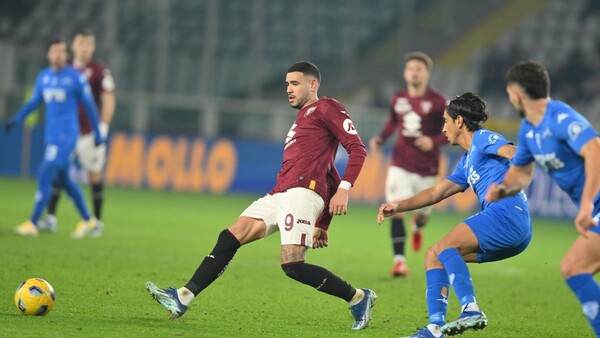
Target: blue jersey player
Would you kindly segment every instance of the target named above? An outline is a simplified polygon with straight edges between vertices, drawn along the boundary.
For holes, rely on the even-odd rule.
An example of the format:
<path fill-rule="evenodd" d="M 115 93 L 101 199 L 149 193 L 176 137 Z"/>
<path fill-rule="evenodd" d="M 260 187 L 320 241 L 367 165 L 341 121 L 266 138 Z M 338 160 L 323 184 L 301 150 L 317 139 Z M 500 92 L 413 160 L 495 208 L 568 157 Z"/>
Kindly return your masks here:
<path fill-rule="evenodd" d="M 579 211 L 574 221 L 579 235 L 563 259 L 560 270 L 568 285 L 582 305 L 583 311 L 596 335 L 600 338 L 600 287 L 592 276 L 600 270 L 600 228 L 597 223 L 600 218 L 600 150 L 600 139 L 597 132 L 585 118 L 565 103 L 550 98 L 550 81 L 548 73 L 542 65 L 534 61 L 523 61 L 513 66 L 507 73 L 507 91 L 510 102 L 523 119 L 519 132 L 518 149 L 511 166 L 502 184 L 491 186 L 485 198 L 491 202 L 511 195 L 527 186 L 532 178 L 534 162 L 538 163 L 578 207 Z"/>
<path fill-rule="evenodd" d="M 66 65 L 67 57 L 67 42 L 61 38 L 54 38 L 48 46 L 47 55 L 50 66 L 41 71 L 37 77 L 31 99 L 21 108 L 17 114 L 6 122 L 5 127 L 8 131 L 17 124 L 21 123 L 27 115 L 43 102 L 46 106 L 45 147 L 44 156 L 38 171 L 38 190 L 35 195 L 34 209 L 29 220 L 16 227 L 15 232 L 20 235 L 36 236 L 39 232 L 36 225 L 50 196 L 53 180 L 58 180 L 66 189 L 82 218 L 73 234 L 74 238 L 81 238 L 96 229 L 95 219 L 91 218 L 80 189 L 69 173 L 69 168 L 72 160 L 71 156 L 79 136 L 78 113 L 78 106 L 80 102 L 85 106 L 87 114 L 92 122 L 95 135 L 95 143 L 100 145 L 103 141 L 99 133 L 97 108 L 94 102 L 87 80 L 77 71 Z"/>
<path fill-rule="evenodd" d="M 491 184 L 501 182 L 510 165 L 510 160 L 516 151 L 516 147 L 499 134 L 482 128 L 482 124 L 488 118 L 485 102 L 475 94 L 466 93 L 450 101 L 444 113 L 444 126 L 443 131 L 451 144 L 460 146 L 467 151 L 462 157 L 453 173 L 442 181 L 410 198 L 389 203 L 382 204 L 379 211 L 378 222 L 396 213 L 413 210 L 434 204 L 457 193 L 462 192 L 470 187 L 476 194 L 480 202 L 481 212 L 468 218 L 454 227 L 450 232 L 426 251 L 425 262 L 427 289 L 426 294 L 429 317 L 429 324 L 423 329 L 409 337 L 444 337 L 461 333 L 468 329 L 481 329 L 487 326 L 487 318 L 477 304 L 469 270 L 466 263 L 481 263 L 502 260 L 516 255 L 525 250 L 531 239 L 532 231 L 526 196 L 522 192 L 498 202 L 491 203 L 484 200 L 485 193 Z M 447 300 L 450 285 L 452 285 L 461 304 L 462 312 L 458 319 L 446 324 Z"/>

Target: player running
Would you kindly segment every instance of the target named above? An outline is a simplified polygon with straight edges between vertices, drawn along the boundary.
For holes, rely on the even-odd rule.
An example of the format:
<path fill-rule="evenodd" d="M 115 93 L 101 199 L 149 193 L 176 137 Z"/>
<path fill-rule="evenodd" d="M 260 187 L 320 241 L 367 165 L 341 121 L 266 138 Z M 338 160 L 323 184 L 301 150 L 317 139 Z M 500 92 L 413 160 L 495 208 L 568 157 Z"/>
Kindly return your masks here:
<path fill-rule="evenodd" d="M 428 338 L 459 334 L 468 329 L 482 329 L 487 326 L 488 320 L 476 301 L 474 289 L 467 263 L 482 263 L 501 260 L 514 256 L 525 250 L 531 240 L 532 232 L 530 217 L 525 194 L 520 190 L 517 195 L 491 204 L 483 199 L 489 185 L 502 181 L 517 148 L 500 134 L 484 129 L 481 125 L 489 118 L 485 102 L 475 94 L 465 93 L 450 101 L 444 113 L 444 132 L 450 143 L 461 147 L 467 151 L 462 157 L 452 174 L 432 187 L 422 191 L 410 198 L 382 204 L 378 216 L 378 223 L 398 212 L 408 211 L 432 205 L 470 187 L 479 198 L 481 211 L 458 224 L 444 237 L 427 250 L 425 254 L 426 279 L 427 285 L 426 295 L 429 317 L 428 326 L 409 337 L 418 338 Z M 451 283 L 460 303 L 462 312 L 458 319 L 446 324 L 446 318 L 449 287 Z"/>
<path fill-rule="evenodd" d="M 442 132 L 443 114 L 447 101 L 445 97 L 428 85 L 433 65 L 431 58 L 423 52 L 410 52 L 405 55 L 404 79 L 408 87 L 395 94 L 390 103 L 390 116 L 381 133 L 370 140 L 370 149 L 375 151 L 397 130 L 398 134 L 386 180 L 385 197 L 388 202 L 413 196 L 420 191 L 433 185 L 438 181 L 438 171 L 440 156 L 440 147 L 448 142 Z M 405 213 L 396 213 L 391 220 L 391 236 L 394 253 L 394 264 L 390 272 L 393 277 L 408 276 L 409 270 L 405 256 L 406 229 L 404 223 Z M 412 236 L 411 244 L 414 251 L 419 251 L 422 245 L 422 228 L 427 224 L 431 211 L 431 207 L 414 210 L 410 225 Z"/>
<path fill-rule="evenodd" d="M 270 193 L 252 203 L 231 226 L 220 233 L 215 246 L 210 254 L 206 256 L 185 287 L 160 289 L 150 281 L 145 285 L 152 296 L 176 318 L 184 314 L 192 300 L 223 273 L 241 246 L 280 231 L 281 243 L 281 267 L 288 277 L 328 294 L 343 299 L 348 302 L 355 321 L 351 329 L 357 330 L 365 328 L 369 323 L 376 296 L 370 289 L 357 289 L 321 266 L 305 263 L 307 248 L 327 245 L 327 230 L 315 228 L 318 216 L 325 210 L 334 215 L 346 215 L 349 190 L 362 168 L 366 155 L 365 148 L 346 110 L 338 101 L 328 98 L 318 98 L 317 94 L 320 84 L 320 73 L 317 67 L 311 63 L 303 61 L 290 66 L 286 75 L 287 97 L 291 106 L 298 110 L 296 119 L 288 133 L 285 141 L 282 167 L 278 174 L 275 187 Z M 340 180 L 333 164 L 339 143 L 348 151 L 349 159 L 343 179 L 337 186 L 332 186 L 332 177 L 334 182 Z"/>
<path fill-rule="evenodd" d="M 87 81 L 84 76 L 66 64 L 67 56 L 67 44 L 65 39 L 55 38 L 49 44 L 47 54 L 50 66 L 41 71 L 37 77 L 31 99 L 21 108 L 17 114 L 6 122 L 5 127 L 8 131 L 17 124 L 22 123 L 26 116 L 34 110 L 43 100 L 46 104 L 45 147 L 44 157 L 40 165 L 38 173 L 38 191 L 36 191 L 34 209 L 30 219 L 15 228 L 15 232 L 20 235 L 38 236 L 37 224 L 41 214 L 49 199 L 53 180 L 57 180 L 64 186 L 80 214 L 82 219 L 76 229 L 84 229 L 84 232 L 94 231 L 96 227 L 96 219 L 91 217 L 84 200 L 81 190 L 69 173 L 69 169 L 72 162 L 71 155 L 75 147 L 79 135 L 78 116 L 78 105 L 83 104 L 94 131 L 94 142 L 97 146 L 103 143 L 98 124 L 98 112 Z M 73 238 L 81 238 L 81 232 L 77 231 L 73 233 Z"/>
<path fill-rule="evenodd" d="M 573 223 L 580 234 L 562 260 L 560 271 L 567 284 L 581 303 L 583 311 L 596 336 L 600 338 L 600 287 L 592 276 L 600 270 L 600 228 L 598 224 L 600 217 L 600 138 L 597 132 L 585 118 L 565 103 L 550 98 L 550 79 L 545 67 L 534 61 L 526 61 L 515 64 L 507 73 L 507 91 L 509 100 L 523 120 L 520 128 L 518 149 L 511 166 L 502 183 L 490 186 L 486 196 L 486 201 L 496 201 L 513 195 L 530 184 L 533 174 L 534 162 L 538 163 L 580 209 Z"/>
<path fill-rule="evenodd" d="M 83 74 L 88 81 L 96 104 L 100 107 L 99 126 L 103 138 L 107 137 L 110 123 L 115 109 L 114 81 L 110 71 L 105 65 L 93 59 L 95 48 L 95 38 L 91 30 L 82 30 L 76 34 L 72 43 L 73 59 L 72 66 Z M 77 142 L 75 151 L 79 162 L 86 171 L 89 178 L 92 192 L 93 212 L 97 222 L 96 230 L 86 235 L 97 237 L 101 235 L 103 228 L 103 224 L 101 216 L 104 199 L 104 180 L 102 171 L 106 162 L 106 144 L 95 146 L 91 123 L 81 105 L 79 111 L 79 126 L 81 134 Z M 56 231 L 57 227 L 56 209 L 62 187 L 58 182 L 54 183 L 48 207 L 48 213 L 46 217 L 40 220 L 39 225 L 40 230 Z M 78 228 L 77 231 L 81 232 L 80 236 L 85 236 L 86 228 Z"/>

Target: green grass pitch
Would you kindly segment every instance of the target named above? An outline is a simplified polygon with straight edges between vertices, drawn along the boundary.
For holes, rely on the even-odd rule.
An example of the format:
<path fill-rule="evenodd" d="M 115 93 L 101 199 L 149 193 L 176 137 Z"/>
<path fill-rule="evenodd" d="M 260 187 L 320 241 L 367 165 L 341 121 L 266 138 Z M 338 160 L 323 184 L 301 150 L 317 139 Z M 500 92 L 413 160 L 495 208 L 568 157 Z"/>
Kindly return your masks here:
<path fill-rule="evenodd" d="M 258 336 L 265 337 L 396 337 L 410 334 L 427 323 L 423 262 L 423 253 L 407 253 L 411 274 L 407 279 L 392 279 L 389 275 L 391 256 L 389 225 L 377 226 L 375 206 L 350 205 L 349 215 L 335 219 L 330 229 L 330 248 L 309 251 L 308 262 L 325 266 L 357 287 L 369 287 L 378 293 L 371 326 L 364 331 L 354 332 L 350 330 L 353 321 L 345 302 L 302 285 L 286 277 L 280 268 L 279 239 L 278 234 L 241 248 L 226 272 L 193 302 L 185 316 L 175 321 L 168 320 L 167 314 L 146 292 L 144 285 L 149 279 L 161 286 L 181 286 L 187 281 L 205 255 L 210 252 L 220 231 L 229 225 L 256 196 L 231 195 L 217 196 L 108 188 L 106 194 L 104 237 L 74 240 L 69 237 L 79 217 L 65 194 L 59 204 L 59 231 L 55 234 L 41 234 L 36 238 L 21 238 L 12 233 L 12 228 L 30 215 L 35 187 L 35 181 L 0 178 L 0 246 L 2 267 L 0 271 L 0 336 L 89 337 L 139 337 L 143 336 L 232 337 Z M 593 337 L 579 305 L 559 274 L 559 262 L 577 235 L 570 221 L 535 219 L 534 237 L 528 249 L 520 256 L 501 262 L 470 266 L 478 300 L 489 319 L 489 326 L 483 331 L 465 333 L 463 337 Z M 44 317 L 29 317 L 19 314 L 13 302 L 14 293 L 21 280 L 38 276 L 49 281 L 56 291 L 56 302 L 53 311 Z M 430 245 L 466 215 L 435 213 L 425 232 L 425 244 Z M 448 319 L 452 320 L 458 315 L 459 307 L 455 295 L 450 293 Z"/>

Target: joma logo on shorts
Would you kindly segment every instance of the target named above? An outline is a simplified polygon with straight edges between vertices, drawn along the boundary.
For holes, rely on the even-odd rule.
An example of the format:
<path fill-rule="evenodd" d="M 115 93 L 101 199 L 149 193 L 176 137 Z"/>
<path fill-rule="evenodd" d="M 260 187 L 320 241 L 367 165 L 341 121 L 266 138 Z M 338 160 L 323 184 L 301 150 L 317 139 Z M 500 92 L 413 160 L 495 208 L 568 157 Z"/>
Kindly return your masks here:
<path fill-rule="evenodd" d="M 311 222 L 309 220 L 297 219 L 297 223 L 296 221 L 297 224 L 302 224 L 311 225 Z"/>

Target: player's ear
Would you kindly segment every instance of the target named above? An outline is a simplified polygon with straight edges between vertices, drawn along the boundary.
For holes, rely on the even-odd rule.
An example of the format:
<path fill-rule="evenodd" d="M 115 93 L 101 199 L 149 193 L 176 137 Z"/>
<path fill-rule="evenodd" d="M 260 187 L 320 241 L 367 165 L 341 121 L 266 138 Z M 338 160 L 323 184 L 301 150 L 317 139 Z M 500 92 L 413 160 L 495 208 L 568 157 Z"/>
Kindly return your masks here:
<path fill-rule="evenodd" d="M 317 79 L 313 78 L 311 78 L 309 82 L 311 91 L 316 91 L 318 89 L 319 83 Z"/>

